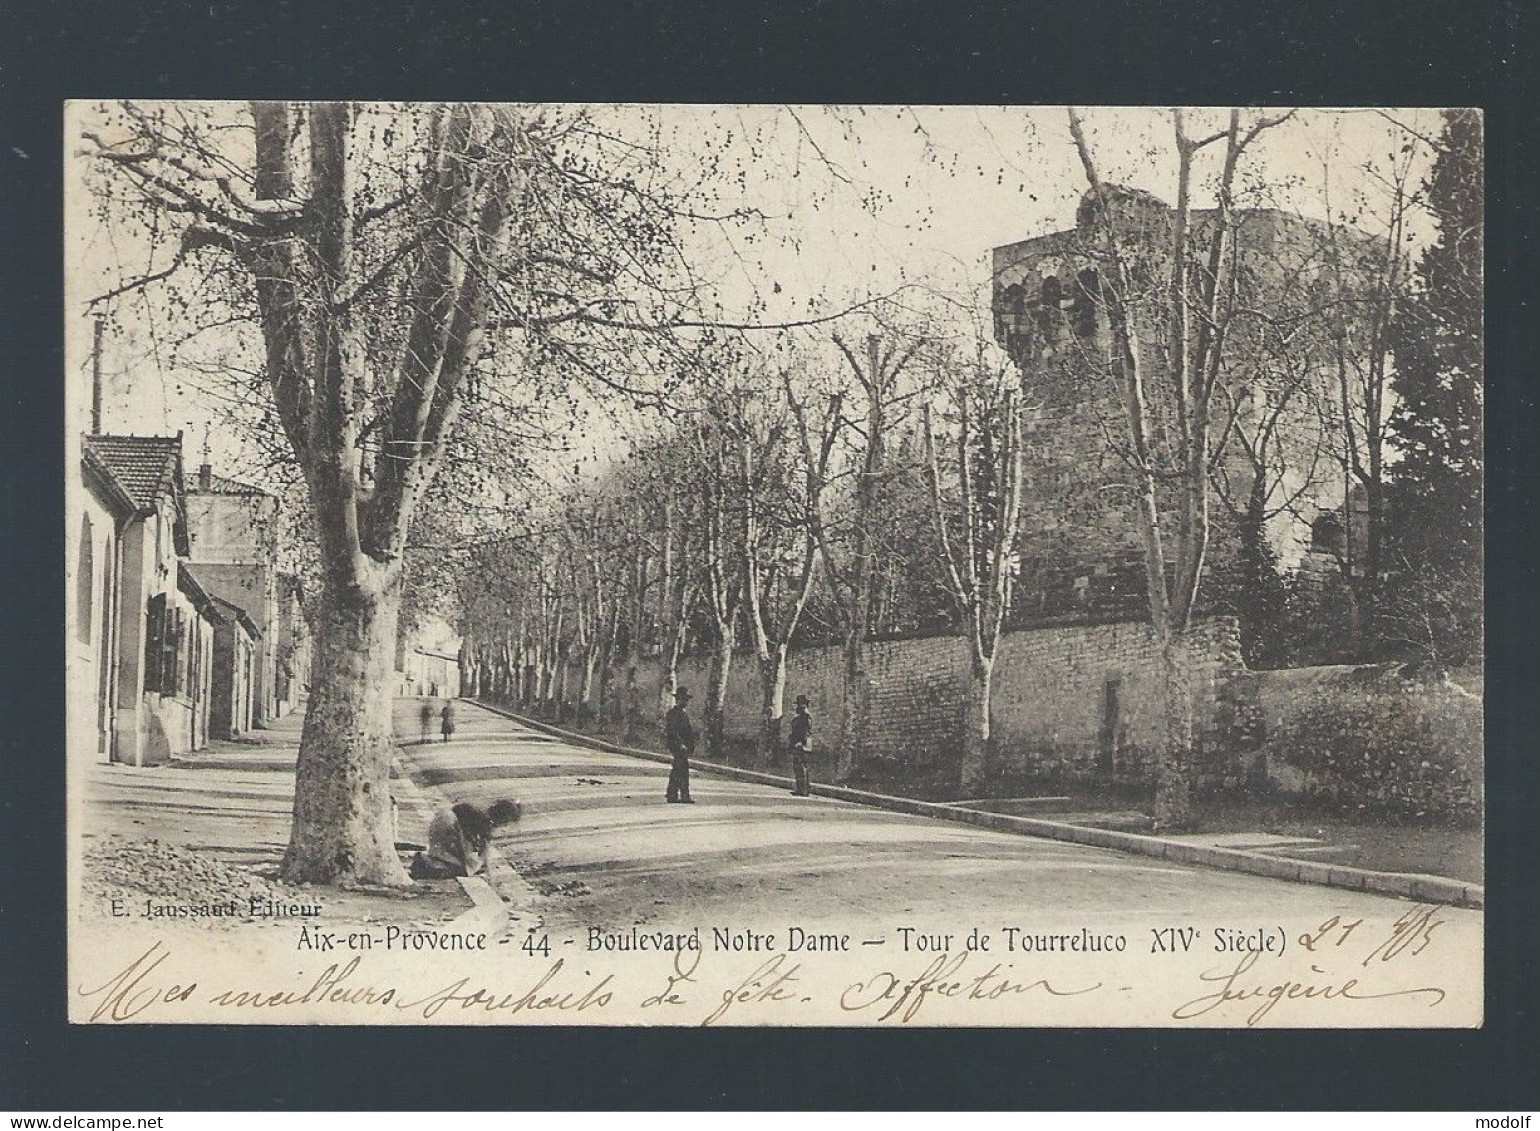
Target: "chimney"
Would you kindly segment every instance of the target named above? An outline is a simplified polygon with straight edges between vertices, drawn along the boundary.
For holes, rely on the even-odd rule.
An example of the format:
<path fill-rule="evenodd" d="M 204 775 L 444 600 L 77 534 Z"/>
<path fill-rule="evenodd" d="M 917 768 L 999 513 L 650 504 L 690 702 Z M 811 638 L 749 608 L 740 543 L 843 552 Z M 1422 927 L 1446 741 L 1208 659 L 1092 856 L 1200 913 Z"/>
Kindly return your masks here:
<path fill-rule="evenodd" d="M 102 433 L 102 343 L 104 331 L 104 318 L 98 315 L 94 321 L 92 367 L 92 382 L 91 434 L 98 435 Z"/>
<path fill-rule="evenodd" d="M 206 491 L 210 490 L 212 485 L 212 469 L 211 464 L 207 462 L 203 462 L 199 467 L 198 476 L 199 489 Z"/>

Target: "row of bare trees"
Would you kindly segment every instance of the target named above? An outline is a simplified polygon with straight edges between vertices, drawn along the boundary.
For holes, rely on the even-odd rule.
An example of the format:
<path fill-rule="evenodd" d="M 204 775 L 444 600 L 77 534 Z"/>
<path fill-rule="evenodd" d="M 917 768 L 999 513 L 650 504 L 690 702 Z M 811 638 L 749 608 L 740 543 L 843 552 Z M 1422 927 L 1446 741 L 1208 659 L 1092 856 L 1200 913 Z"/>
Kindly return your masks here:
<path fill-rule="evenodd" d="M 1019 370 L 977 335 L 959 341 L 934 332 L 869 328 L 854 345 L 838 334 L 777 369 L 739 343 L 709 351 L 688 406 L 636 448 L 626 463 L 561 499 L 542 533 L 490 541 L 469 555 L 464 568 L 465 681 L 472 692 L 514 700 L 545 713 L 619 725 L 629 739 L 653 724 L 676 689 L 687 648 L 709 658 L 702 710 L 707 751 L 724 757 L 728 677 L 734 663 L 753 662 L 760 694 L 759 756 L 779 753 L 790 649 L 796 641 L 838 643 L 843 659 L 842 708 L 828 725 L 840 777 L 860 772 L 864 740 L 867 642 L 874 631 L 892 630 L 896 611 L 930 631 L 960 631 L 970 642 L 963 781 L 976 784 L 986 770 L 990 733 L 990 680 L 1019 571 L 1028 394 Z M 639 690 L 638 666 L 648 656 L 661 667 L 661 702 Z"/>
<path fill-rule="evenodd" d="M 665 700 L 676 687 L 687 646 L 710 655 L 703 707 L 707 750 L 721 754 L 729 673 L 741 656 L 756 664 L 763 710 L 758 745 L 765 756 L 779 750 L 790 648 L 799 638 L 841 639 L 849 688 L 863 685 L 865 641 L 893 600 L 894 561 L 905 538 L 928 543 L 928 530 L 900 530 L 894 483 L 919 474 L 916 402 L 925 378 L 915 361 L 928 339 L 872 329 L 854 348 L 837 334 L 821 360 L 806 356 L 778 366 L 757 356 L 741 341 L 717 343 L 705 351 L 681 405 L 618 466 L 555 505 L 543 533 L 491 541 L 470 554 L 464 570 L 468 639 L 466 666 L 471 683 L 553 711 L 619 718 L 629 733 L 656 713 L 637 691 L 637 664 L 644 655 L 659 659 Z M 837 722 L 840 772 L 848 774 L 859 760 L 862 707 L 855 694 Z M 561 685 L 568 664 L 582 673 L 575 695 Z"/>
<path fill-rule="evenodd" d="M 852 343 L 836 334 L 823 362 L 824 379 L 758 362 L 737 346 L 713 354 L 694 396 L 665 432 L 584 502 L 586 518 L 568 518 L 545 554 L 585 564 L 541 568 L 581 586 L 565 599 L 531 599 L 512 619 L 530 641 L 549 636 L 554 615 L 582 656 L 578 710 L 591 711 L 623 657 L 633 690 L 637 656 L 661 656 L 671 692 L 686 647 L 710 653 L 704 710 L 708 750 L 721 754 L 728 674 L 739 652 L 756 661 L 762 695 L 761 753 L 777 747 L 789 649 L 797 637 L 843 644 L 843 709 L 833 725 L 841 775 L 860 767 L 867 686 L 866 639 L 883 618 L 883 572 L 896 566 L 906 576 L 910 623 L 958 633 L 968 642 L 962 775 L 965 787 L 986 777 L 991 735 L 990 688 L 1001 636 L 1024 578 L 1021 548 L 1052 499 L 1025 500 L 1024 471 L 1037 459 L 1031 443 L 1056 427 L 1038 403 L 1040 373 L 991 358 L 979 334 L 962 347 L 932 332 L 888 331 Z M 1267 527 L 1282 515 L 1306 526 L 1328 480 L 1358 485 L 1366 499 L 1362 548 L 1337 547 L 1347 589 L 1378 575 L 1390 363 L 1386 338 L 1405 268 L 1401 240 L 1411 201 L 1406 161 L 1395 162 L 1382 236 L 1303 221 L 1283 227 L 1261 263 L 1255 238 L 1242 239 L 1241 179 L 1248 149 L 1293 116 L 1235 113 L 1203 136 L 1191 135 L 1180 111 L 1172 117 L 1177 196 L 1153 230 L 1120 187 L 1105 184 L 1079 114 L 1067 123 L 1087 181 L 1078 252 L 1096 268 L 1094 342 L 1079 359 L 1111 395 L 1091 405 L 1119 458 L 1143 550 L 1147 612 L 1160 652 L 1167 721 L 1158 767 L 1157 819 L 1169 825 L 1187 822 L 1195 731 L 1190 637 L 1203 602 L 1216 506 L 1241 531 L 1242 555 L 1269 555 Z M 1217 207 L 1193 207 L 1196 159 L 1212 146 L 1220 153 L 1211 185 Z M 1247 600 L 1266 580 L 1242 571 L 1225 596 Z M 620 710 L 633 729 L 639 710 L 634 691 Z M 603 528 L 609 541 L 573 534 Z"/>
<path fill-rule="evenodd" d="M 707 744 L 721 749 L 727 681 L 744 643 L 760 670 L 764 749 L 776 747 L 792 641 L 837 640 L 843 647 L 845 696 L 836 742 L 842 775 L 861 765 L 868 639 L 876 628 L 952 627 L 970 640 L 969 776 L 978 776 L 989 737 L 989 685 L 1001 632 L 1024 581 L 1020 546 L 1036 527 L 1022 472 L 1056 418 L 1039 414 L 1037 371 L 1001 364 L 974 335 L 872 319 L 780 357 L 711 316 L 685 232 L 735 220 L 651 146 L 619 135 L 590 110 L 540 107 L 109 104 L 79 112 L 78 132 L 101 220 L 144 252 L 97 301 L 121 309 L 134 302 L 210 328 L 262 392 L 264 423 L 303 478 L 316 546 L 315 657 L 285 874 L 296 881 L 404 883 L 390 835 L 390 673 L 412 548 L 431 527 L 426 510 L 474 505 L 443 491 L 456 466 L 476 474 L 466 438 L 522 455 L 542 443 L 531 416 L 550 395 L 635 407 L 644 432 L 624 460 L 457 557 L 470 685 L 526 700 L 642 720 L 636 671 L 643 655 L 661 658 L 671 687 L 687 647 L 710 650 L 705 706 Z M 1159 805 L 1161 819 L 1182 821 L 1194 731 L 1185 653 L 1206 577 L 1214 493 L 1261 521 L 1311 494 L 1300 482 L 1334 460 L 1370 494 L 1370 557 L 1380 542 L 1375 494 L 1386 476 L 1390 323 L 1404 279 L 1401 214 L 1385 225 L 1379 286 L 1257 311 L 1236 234 L 1247 161 L 1258 141 L 1294 116 L 1235 113 L 1194 134 L 1181 112 L 1171 116 L 1176 198 L 1157 229 L 1124 229 L 1118 189 L 1103 180 L 1095 133 L 1072 111 L 1066 132 L 1085 176 L 1085 256 L 1096 265 L 1095 324 L 1107 327 L 1084 359 L 1116 408 L 1099 422 L 1123 463 L 1142 542 L 1149 617 L 1162 650 L 1168 705 Z M 1330 457 L 1305 452 L 1284 433 L 1298 415 L 1314 413 Z M 1257 473 L 1224 483 L 1220 457 L 1242 450 Z M 1350 252 L 1327 224 L 1319 241 L 1337 270 Z M 1321 394 L 1319 358 L 1335 362 L 1337 397 Z M 1395 208 L 1410 200 L 1406 172 L 1392 172 Z M 519 485 L 481 482 L 475 491 L 519 495 Z M 1199 216 L 1199 190 L 1217 202 Z"/>

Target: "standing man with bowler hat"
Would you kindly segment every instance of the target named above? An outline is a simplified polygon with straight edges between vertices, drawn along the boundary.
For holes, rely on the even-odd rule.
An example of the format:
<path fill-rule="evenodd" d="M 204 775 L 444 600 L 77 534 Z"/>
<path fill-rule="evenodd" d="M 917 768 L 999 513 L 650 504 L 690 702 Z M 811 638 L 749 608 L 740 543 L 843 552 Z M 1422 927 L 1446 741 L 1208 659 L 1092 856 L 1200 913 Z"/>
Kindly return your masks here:
<path fill-rule="evenodd" d="M 675 704 L 666 714 L 664 724 L 664 744 L 673 758 L 666 793 L 666 801 L 670 803 L 693 803 L 690 793 L 689 772 L 689 758 L 695 749 L 696 735 L 687 710 L 687 704 L 691 696 L 686 688 L 678 688 L 675 693 Z"/>
<path fill-rule="evenodd" d="M 795 702 L 796 712 L 791 724 L 788 740 L 795 780 L 793 792 L 795 796 L 810 796 L 810 774 L 809 767 L 810 753 L 811 719 L 808 711 L 809 699 L 806 695 L 799 695 Z"/>

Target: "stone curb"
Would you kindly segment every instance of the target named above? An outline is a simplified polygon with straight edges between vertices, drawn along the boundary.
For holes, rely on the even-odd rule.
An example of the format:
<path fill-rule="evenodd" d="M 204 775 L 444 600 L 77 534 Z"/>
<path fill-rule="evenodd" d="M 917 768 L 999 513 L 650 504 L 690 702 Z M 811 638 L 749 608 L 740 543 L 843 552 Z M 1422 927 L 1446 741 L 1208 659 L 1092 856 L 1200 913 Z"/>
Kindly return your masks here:
<path fill-rule="evenodd" d="M 891 796 L 841 786 L 813 784 L 812 794 L 901 813 L 972 825 L 989 829 L 1086 845 L 1271 878 L 1385 894 L 1429 903 L 1477 908 L 1484 907 L 1484 886 L 1431 875 L 1380 872 L 1311 861 L 1300 861 L 1234 849 L 1186 843 L 1153 836 L 1070 824 L 1038 818 L 988 813 L 951 804 Z M 472 703 L 534 729 L 585 746 L 665 764 L 671 762 L 669 755 L 633 748 L 559 728 L 475 699 Z M 787 789 L 793 784 L 790 778 L 691 759 L 691 767 L 720 777 Z"/>

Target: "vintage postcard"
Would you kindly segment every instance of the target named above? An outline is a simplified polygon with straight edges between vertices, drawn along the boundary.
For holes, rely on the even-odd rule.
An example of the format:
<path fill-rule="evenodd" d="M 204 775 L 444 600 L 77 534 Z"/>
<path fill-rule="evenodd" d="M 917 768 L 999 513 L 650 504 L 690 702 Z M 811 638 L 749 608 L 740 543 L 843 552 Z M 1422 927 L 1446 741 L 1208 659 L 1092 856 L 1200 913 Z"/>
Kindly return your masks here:
<path fill-rule="evenodd" d="M 77 1023 L 1335 1028 L 1480 1026 L 1483 996 L 1483 121 L 1461 108 L 516 105 L 105 101 L 65 106 L 69 1017 Z"/>

